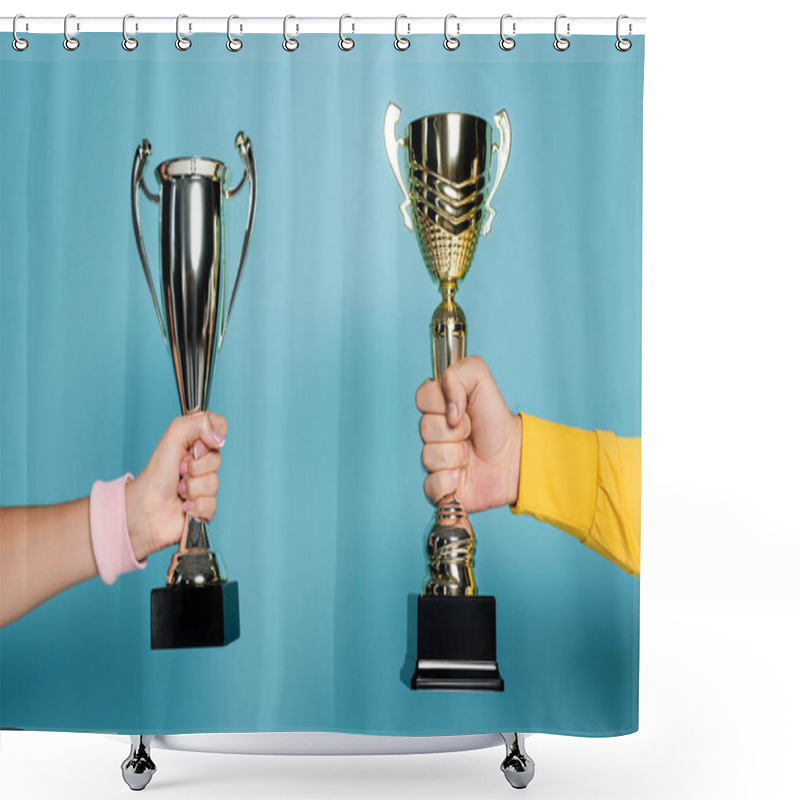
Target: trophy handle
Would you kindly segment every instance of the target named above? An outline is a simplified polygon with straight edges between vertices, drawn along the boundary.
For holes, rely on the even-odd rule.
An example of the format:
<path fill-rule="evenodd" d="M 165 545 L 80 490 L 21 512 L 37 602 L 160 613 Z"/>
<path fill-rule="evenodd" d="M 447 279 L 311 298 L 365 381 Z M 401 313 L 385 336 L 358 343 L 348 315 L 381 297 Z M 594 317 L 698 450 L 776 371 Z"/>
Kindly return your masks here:
<path fill-rule="evenodd" d="M 492 152 L 497 154 L 497 163 L 494 182 L 490 191 L 485 207 L 487 214 L 481 234 L 485 237 L 490 231 L 496 212 L 491 203 L 504 174 L 509 158 L 511 143 L 511 134 L 510 121 L 507 113 L 504 108 L 493 117 L 500 134 L 500 142 L 492 144 Z"/>
<path fill-rule="evenodd" d="M 404 201 L 399 207 L 402 214 L 406 228 L 413 233 L 413 223 L 408 210 L 411 205 L 411 201 L 407 187 L 402 178 L 399 163 L 399 147 L 406 145 L 404 139 L 395 137 L 396 126 L 401 116 L 401 108 L 390 101 L 385 114 L 384 125 L 384 140 L 387 156 L 394 175 L 404 195 Z"/>
<path fill-rule="evenodd" d="M 244 173 L 236 187 L 230 190 L 225 190 L 224 195 L 227 200 L 233 197 L 243 188 L 245 181 L 249 178 L 250 188 L 248 214 L 240 259 L 229 303 L 220 330 L 218 350 L 222 348 L 222 343 L 227 330 L 231 312 L 248 252 L 256 208 L 257 194 L 257 185 L 256 164 L 251 141 L 241 130 L 236 137 L 235 143 L 244 166 Z"/>
<path fill-rule="evenodd" d="M 159 196 L 149 191 L 144 180 L 144 170 L 151 151 L 151 146 L 148 140 L 144 139 L 135 152 L 132 172 L 131 193 L 132 214 L 134 230 L 138 251 L 158 320 L 165 346 L 169 347 L 162 316 L 151 275 L 142 232 L 139 202 L 139 190 L 140 186 L 148 200 L 158 204 Z"/>

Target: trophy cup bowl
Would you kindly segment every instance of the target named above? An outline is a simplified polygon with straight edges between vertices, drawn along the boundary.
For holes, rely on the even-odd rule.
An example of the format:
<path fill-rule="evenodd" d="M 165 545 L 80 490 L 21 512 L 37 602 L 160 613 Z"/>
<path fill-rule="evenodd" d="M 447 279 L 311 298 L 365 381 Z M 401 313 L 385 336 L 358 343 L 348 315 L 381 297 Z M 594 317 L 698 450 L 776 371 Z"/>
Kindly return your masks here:
<path fill-rule="evenodd" d="M 144 181 L 144 170 L 152 149 L 146 138 L 137 149 L 133 163 L 131 195 L 134 232 L 142 265 L 163 338 L 173 362 L 182 414 L 186 415 L 206 410 L 217 352 L 222 346 L 249 246 L 256 206 L 256 165 L 250 140 L 240 131 L 235 140 L 245 171 L 236 187 L 228 186 L 229 168 L 224 163 L 210 158 L 181 157 L 162 162 L 155 170 L 159 192 L 151 192 Z M 221 554 L 212 550 L 207 525 L 187 514 L 178 550 L 173 554 L 167 575 L 167 585 L 151 591 L 151 649 L 223 646 L 239 637 L 238 583 L 228 580 Z M 225 277 L 224 201 L 235 196 L 249 179 L 250 185 L 249 207 L 242 250 L 230 300 L 225 310 Z M 159 206 L 159 248 L 164 314 L 158 302 L 144 243 L 139 210 L 139 191 Z"/>
<path fill-rule="evenodd" d="M 480 237 L 489 233 L 495 213 L 491 202 L 507 166 L 511 139 L 509 117 L 503 109 L 494 118 L 501 141 L 492 143 L 492 126 L 481 117 L 460 113 L 442 113 L 425 116 L 408 123 L 403 137 L 396 139 L 395 132 L 402 110 L 391 102 L 384 117 L 384 143 L 392 170 L 405 198 L 400 207 L 406 227 L 415 233 L 427 270 L 441 291 L 442 299 L 431 320 L 433 375 L 438 381 L 446 369 L 466 356 L 466 316 L 454 299 L 458 284 L 468 272 Z M 503 691 L 496 658 L 495 598 L 478 594 L 474 571 L 475 536 L 469 519 L 454 493 L 439 501 L 427 534 L 428 561 L 422 595 L 417 597 L 417 664 L 409 682 L 412 689 L 469 690 Z M 400 170 L 399 147 L 406 148 L 408 187 Z M 497 155 L 494 181 L 490 189 L 492 155 Z"/>

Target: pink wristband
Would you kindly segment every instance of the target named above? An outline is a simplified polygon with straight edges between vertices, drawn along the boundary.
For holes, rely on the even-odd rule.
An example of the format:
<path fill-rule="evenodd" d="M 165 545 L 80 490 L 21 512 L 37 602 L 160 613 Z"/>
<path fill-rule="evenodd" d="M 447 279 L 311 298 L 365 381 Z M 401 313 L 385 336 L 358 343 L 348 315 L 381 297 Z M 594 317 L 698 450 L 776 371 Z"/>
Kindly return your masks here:
<path fill-rule="evenodd" d="M 127 526 L 125 504 L 125 485 L 133 479 L 132 474 L 128 473 L 111 482 L 96 481 L 93 485 L 90 497 L 90 529 L 92 548 L 99 575 L 103 582 L 110 585 L 121 574 L 146 567 L 147 558 L 139 562 L 134 555 Z"/>

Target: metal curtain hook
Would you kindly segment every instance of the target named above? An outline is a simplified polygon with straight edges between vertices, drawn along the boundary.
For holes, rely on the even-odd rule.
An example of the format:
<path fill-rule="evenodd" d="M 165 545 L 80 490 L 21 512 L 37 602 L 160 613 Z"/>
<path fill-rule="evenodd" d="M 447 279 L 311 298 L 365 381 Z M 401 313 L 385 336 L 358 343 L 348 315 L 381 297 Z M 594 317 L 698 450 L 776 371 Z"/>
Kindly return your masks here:
<path fill-rule="evenodd" d="M 456 32 L 456 37 L 451 37 L 448 32 L 448 26 L 449 20 L 457 18 L 457 15 L 453 14 L 449 14 L 445 17 L 444 24 L 444 39 L 443 46 L 449 51 L 454 51 L 460 46 L 460 42 L 457 36 L 460 32 L 460 23 L 457 21 Z"/>
<path fill-rule="evenodd" d="M 181 19 L 189 18 L 187 14 L 179 14 L 176 19 L 176 48 L 182 51 L 186 51 L 191 47 L 192 43 L 190 39 L 181 35 L 180 24 Z M 191 24 L 190 27 L 190 32 L 191 30 Z"/>
<path fill-rule="evenodd" d="M 555 17 L 554 26 L 554 34 L 555 38 L 554 45 L 555 49 L 562 52 L 568 49 L 570 45 L 569 39 L 559 36 L 558 27 L 559 20 L 567 18 L 568 15 L 560 14 Z M 570 24 L 568 21 L 567 26 L 567 37 L 570 33 Z"/>
<path fill-rule="evenodd" d="M 341 50 L 346 51 L 352 50 L 355 45 L 353 38 L 345 37 L 343 33 L 343 24 L 345 19 L 352 19 L 351 15 L 345 14 L 339 18 L 339 41 L 338 45 Z M 352 24 L 353 32 L 355 26 Z"/>
<path fill-rule="evenodd" d="M 499 45 L 502 50 L 509 51 L 515 47 L 516 42 L 513 36 L 516 32 L 516 24 L 512 23 L 512 36 L 510 37 L 505 35 L 504 30 L 504 24 L 506 19 L 512 18 L 512 14 L 504 14 L 500 20 L 500 40 Z"/>
<path fill-rule="evenodd" d="M 283 49 L 289 52 L 293 52 L 299 48 L 299 40 L 288 36 L 288 21 L 297 19 L 293 15 L 288 15 L 284 17 L 283 30 L 283 34 L 284 40 L 282 44 Z"/>
<path fill-rule="evenodd" d="M 616 25 L 616 34 L 617 40 L 615 44 L 616 49 L 621 52 L 625 52 L 631 49 L 632 43 L 630 39 L 622 38 L 620 34 L 620 24 L 623 19 L 629 19 L 628 15 L 621 15 L 617 18 Z M 632 26 L 629 22 L 628 29 L 628 34 L 630 35 L 632 31 Z"/>
<path fill-rule="evenodd" d="M 231 21 L 240 18 L 236 15 L 232 15 L 228 17 L 227 26 L 227 36 L 228 40 L 226 44 L 227 49 L 232 52 L 237 52 L 242 49 L 243 44 L 242 40 L 231 35 Z M 241 25 L 240 30 L 241 32 Z"/>
<path fill-rule="evenodd" d="M 394 47 L 399 51 L 406 51 L 410 46 L 410 39 L 404 37 L 400 37 L 399 32 L 399 23 L 400 19 L 407 19 L 407 16 L 400 14 L 395 19 L 395 38 Z M 408 32 L 406 33 L 410 34 L 410 24 L 407 23 Z"/>
<path fill-rule="evenodd" d="M 64 19 L 64 40 L 63 45 L 66 50 L 73 51 L 79 47 L 80 43 L 78 39 L 69 35 L 68 30 L 68 21 L 72 18 L 76 18 L 76 14 L 67 14 Z M 79 30 L 79 25 L 77 25 L 77 30 Z"/>
<path fill-rule="evenodd" d="M 24 51 L 28 46 L 29 42 L 24 38 L 17 36 L 17 20 L 26 18 L 24 15 L 19 14 L 14 16 L 12 24 L 12 32 L 13 36 L 12 45 L 15 50 L 19 52 Z"/>
<path fill-rule="evenodd" d="M 123 17 L 122 26 L 122 39 L 121 46 L 127 51 L 134 51 L 138 46 L 138 41 L 136 38 L 128 36 L 126 30 L 127 20 L 135 17 L 131 14 L 127 14 Z"/>

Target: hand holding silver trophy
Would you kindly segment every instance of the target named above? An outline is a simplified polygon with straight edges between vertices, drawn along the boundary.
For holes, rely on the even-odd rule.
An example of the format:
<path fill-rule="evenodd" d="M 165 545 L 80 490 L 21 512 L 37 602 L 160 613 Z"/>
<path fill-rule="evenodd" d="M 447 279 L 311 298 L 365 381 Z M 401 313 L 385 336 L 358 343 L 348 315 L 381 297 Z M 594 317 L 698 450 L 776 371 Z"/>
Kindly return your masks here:
<path fill-rule="evenodd" d="M 141 261 L 162 334 L 173 361 L 183 415 L 206 411 L 216 355 L 222 346 L 247 255 L 256 209 L 256 164 L 250 140 L 240 131 L 234 141 L 244 166 L 242 179 L 230 188 L 228 165 L 210 158 L 182 157 L 162 162 L 155 170 L 159 191 L 154 193 L 147 188 L 143 173 L 152 148 L 146 138 L 136 150 L 132 169 L 131 198 L 134 231 Z M 221 556 L 212 550 L 206 524 L 187 515 L 182 536 L 167 573 L 167 585 L 151 592 L 151 649 L 224 646 L 239 637 L 238 583 L 228 580 Z M 240 259 L 227 310 L 224 223 L 224 202 L 235 196 L 249 179 L 250 187 L 248 214 Z M 164 314 L 159 306 L 143 239 L 139 209 L 139 191 L 159 206 L 159 246 Z"/>
<path fill-rule="evenodd" d="M 492 126 L 483 118 L 461 113 L 442 113 L 425 116 L 409 123 L 402 138 L 394 137 L 402 110 L 391 102 L 384 117 L 384 141 L 390 164 L 405 198 L 400 207 L 406 227 L 415 234 L 430 276 L 438 283 L 443 298 L 431 321 L 433 375 L 438 381 L 447 368 L 466 356 L 466 317 L 453 298 L 471 264 L 479 237 L 489 233 L 495 213 L 491 203 L 508 163 L 511 141 L 510 121 L 504 109 L 493 117 L 501 140 L 492 143 Z M 474 572 L 475 538 L 470 521 L 454 493 L 438 502 L 427 540 L 428 562 L 422 596 L 417 597 L 417 658 L 410 684 L 412 689 L 504 690 L 496 659 L 495 598 L 478 595 Z M 400 146 L 406 147 L 408 188 L 403 178 L 398 154 Z M 489 190 L 492 155 L 497 155 L 494 182 Z"/>

